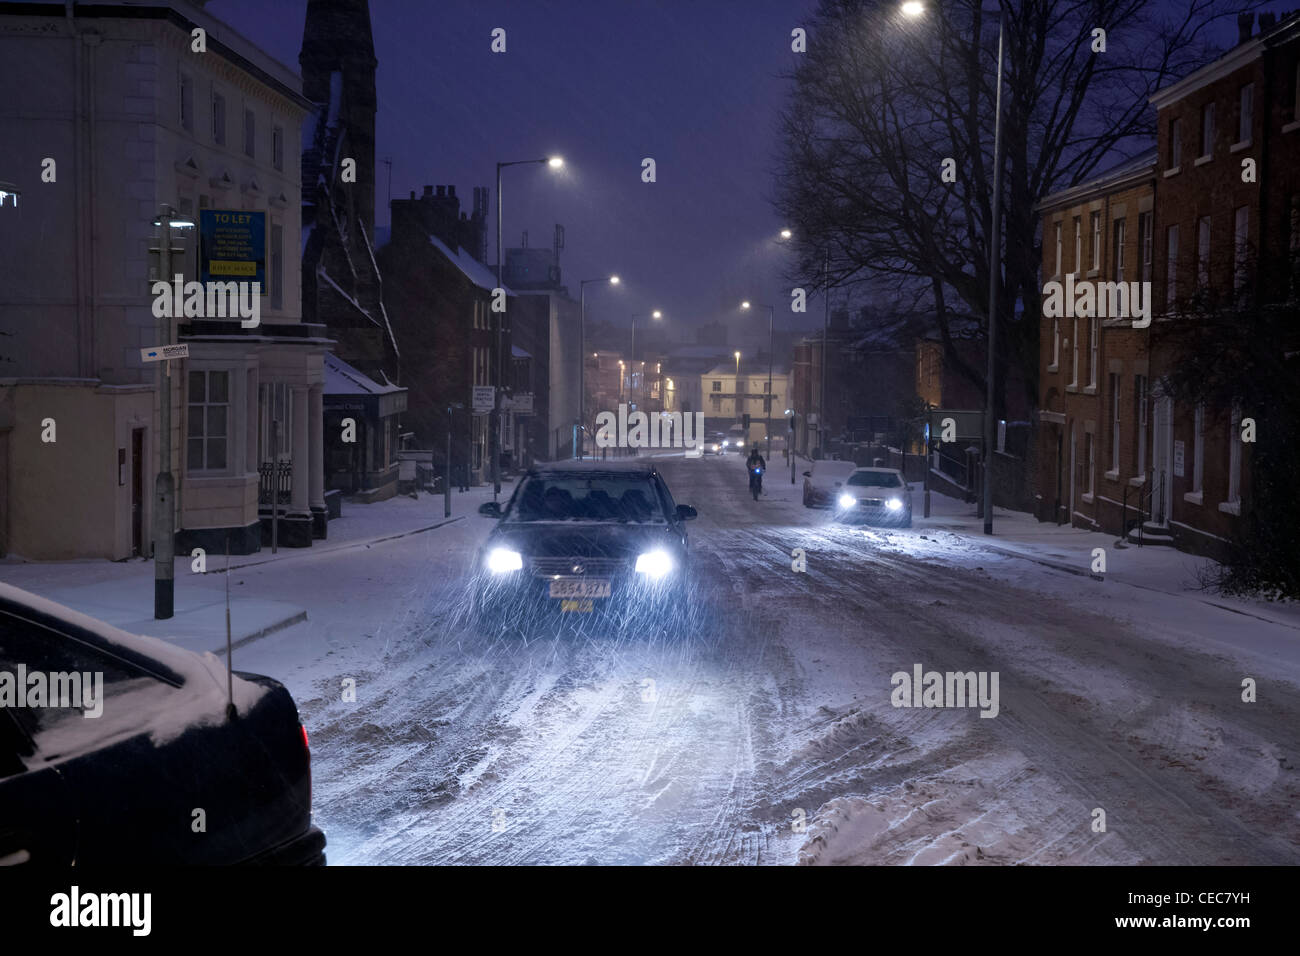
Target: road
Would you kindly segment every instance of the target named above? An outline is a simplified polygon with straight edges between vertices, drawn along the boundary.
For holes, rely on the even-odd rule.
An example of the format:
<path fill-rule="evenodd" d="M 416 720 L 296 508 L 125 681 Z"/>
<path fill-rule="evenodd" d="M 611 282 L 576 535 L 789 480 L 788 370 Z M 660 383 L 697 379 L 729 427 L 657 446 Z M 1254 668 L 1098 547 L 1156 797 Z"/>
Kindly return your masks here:
<path fill-rule="evenodd" d="M 768 475 L 770 495 L 751 501 L 739 460 L 662 458 L 658 462 L 678 502 L 694 504 L 692 586 L 682 597 L 700 609 L 698 630 L 667 640 L 635 634 L 488 640 L 463 623 L 466 567 L 491 521 L 475 515 L 436 531 L 345 554 L 307 558 L 326 606 L 309 622 L 237 652 L 237 666 L 281 676 L 295 693 L 312 737 L 316 818 L 330 838 L 330 863 L 551 864 L 1027 863 L 1292 864 L 1300 862 L 1300 703 L 1292 669 L 1233 644 L 1237 630 L 1273 627 L 1202 605 L 1190 630 L 1181 600 L 997 557 L 919 520 L 911 531 L 838 527 L 822 512 L 804 509 L 776 461 Z M 978 708 L 895 708 L 891 674 L 924 670 L 998 673 L 998 715 L 981 719 Z M 1258 702 L 1241 701 L 1243 676 L 1259 681 Z M 281 568 L 269 564 L 258 587 L 274 591 Z M 796 548 L 804 549 L 806 571 L 791 568 Z M 355 681 L 356 701 L 342 699 L 348 679 Z"/>

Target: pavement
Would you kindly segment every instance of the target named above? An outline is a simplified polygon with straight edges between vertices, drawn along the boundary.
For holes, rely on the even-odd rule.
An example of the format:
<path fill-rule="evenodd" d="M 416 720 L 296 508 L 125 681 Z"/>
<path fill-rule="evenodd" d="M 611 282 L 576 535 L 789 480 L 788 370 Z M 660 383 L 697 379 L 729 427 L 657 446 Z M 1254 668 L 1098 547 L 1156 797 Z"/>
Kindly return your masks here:
<path fill-rule="evenodd" d="M 157 637 L 191 651 L 224 654 L 227 646 L 225 581 L 226 556 L 209 554 L 205 573 L 195 573 L 191 555 L 177 555 L 175 570 L 174 616 L 165 620 L 154 619 L 154 564 L 153 560 L 34 562 L 12 559 L 0 561 L 0 579 L 132 633 Z M 328 537 L 309 548 L 281 548 L 274 555 L 268 547 L 252 554 L 230 556 L 230 571 L 270 564 L 294 563 L 347 550 L 362 550 L 382 542 L 431 531 L 476 513 L 480 504 L 494 500 L 492 484 L 452 492 L 452 517 L 444 517 L 444 496 L 422 493 L 416 498 L 400 496 L 369 505 L 344 502 L 342 516 L 328 523 Z M 231 582 L 229 642 L 234 650 L 262 637 L 310 620 L 310 608 L 303 604 L 240 593 L 244 580 Z M 500 500 L 506 500 L 515 486 L 504 480 Z"/>

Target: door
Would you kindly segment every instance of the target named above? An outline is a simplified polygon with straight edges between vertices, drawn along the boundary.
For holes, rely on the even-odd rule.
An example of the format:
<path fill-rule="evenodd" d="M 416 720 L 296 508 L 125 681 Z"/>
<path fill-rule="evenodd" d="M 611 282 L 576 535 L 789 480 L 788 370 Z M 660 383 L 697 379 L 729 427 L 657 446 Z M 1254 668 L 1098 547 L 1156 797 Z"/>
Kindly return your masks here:
<path fill-rule="evenodd" d="M 131 466 L 131 506 L 132 556 L 139 556 L 143 554 L 144 531 L 144 428 L 132 429 Z"/>
<path fill-rule="evenodd" d="M 1172 400 L 1165 395 L 1155 399 L 1153 419 L 1151 508 L 1153 524 L 1162 526 L 1167 523 L 1170 509 L 1172 445 Z"/>

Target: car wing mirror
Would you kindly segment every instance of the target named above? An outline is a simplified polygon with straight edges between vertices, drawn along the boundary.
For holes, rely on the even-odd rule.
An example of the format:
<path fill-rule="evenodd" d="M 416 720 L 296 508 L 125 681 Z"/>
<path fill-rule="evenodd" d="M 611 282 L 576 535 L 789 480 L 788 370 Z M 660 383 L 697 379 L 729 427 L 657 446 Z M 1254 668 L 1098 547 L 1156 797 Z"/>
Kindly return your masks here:
<path fill-rule="evenodd" d="M 677 505 L 676 512 L 678 520 L 683 521 L 695 520 L 698 516 L 698 512 L 694 507 L 687 505 Z"/>
<path fill-rule="evenodd" d="M 478 510 L 479 514 L 490 517 L 500 517 L 501 513 L 500 504 L 496 502 L 488 502 L 481 505 Z"/>

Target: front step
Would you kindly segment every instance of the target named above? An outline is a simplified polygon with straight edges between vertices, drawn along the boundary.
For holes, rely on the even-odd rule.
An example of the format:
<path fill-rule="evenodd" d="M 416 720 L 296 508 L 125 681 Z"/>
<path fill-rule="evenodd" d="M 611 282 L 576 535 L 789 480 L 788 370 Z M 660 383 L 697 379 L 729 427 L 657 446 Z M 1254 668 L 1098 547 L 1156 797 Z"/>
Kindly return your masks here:
<path fill-rule="evenodd" d="M 1175 547 L 1175 539 L 1167 527 L 1145 522 L 1142 526 L 1142 535 L 1141 542 L 1143 546 L 1158 546 Z M 1130 544 L 1137 545 L 1139 540 L 1137 527 L 1133 527 L 1129 531 L 1124 540 Z"/>

